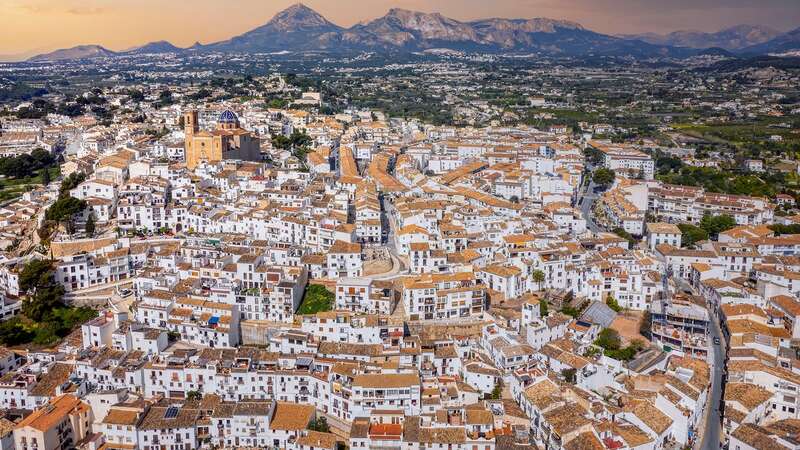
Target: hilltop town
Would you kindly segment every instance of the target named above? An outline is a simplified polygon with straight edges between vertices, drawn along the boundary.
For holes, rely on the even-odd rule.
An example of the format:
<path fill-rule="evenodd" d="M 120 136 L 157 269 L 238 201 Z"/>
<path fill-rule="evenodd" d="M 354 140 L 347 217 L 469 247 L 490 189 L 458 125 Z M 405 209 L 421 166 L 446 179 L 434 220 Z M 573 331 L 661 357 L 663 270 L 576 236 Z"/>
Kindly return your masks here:
<path fill-rule="evenodd" d="M 677 69 L 652 69 L 638 62 L 617 70 L 590 64 L 513 61 L 500 56 L 451 53 L 387 61 L 373 54 L 310 63 L 290 55 L 239 60 L 218 55 L 119 55 L 92 60 L 0 64 L 0 450 L 260 448 L 297 450 L 378 449 L 518 450 L 529 449 L 800 449 L 800 233 L 799 72 L 781 68 L 720 69 L 716 56 L 694 56 Z"/>

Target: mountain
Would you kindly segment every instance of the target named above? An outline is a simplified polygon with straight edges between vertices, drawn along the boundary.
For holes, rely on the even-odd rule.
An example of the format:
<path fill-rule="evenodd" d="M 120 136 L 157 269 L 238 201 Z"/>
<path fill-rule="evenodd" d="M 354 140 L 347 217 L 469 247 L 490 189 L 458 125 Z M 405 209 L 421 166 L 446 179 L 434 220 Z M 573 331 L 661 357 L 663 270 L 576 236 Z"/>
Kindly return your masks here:
<path fill-rule="evenodd" d="M 440 48 L 468 51 L 541 53 L 551 55 L 604 55 L 649 57 L 654 56 L 687 56 L 696 52 L 601 34 L 586 29 L 576 23 L 543 18 L 529 19 L 504 19 L 496 18 L 463 23 L 436 13 L 426 13 L 394 8 L 382 17 L 345 29 L 333 24 L 306 6 L 298 4 L 278 14 L 265 25 L 229 40 L 195 49 L 217 51 L 247 51 L 256 52 L 321 50 L 334 52 L 345 51 L 417 51 Z"/>
<path fill-rule="evenodd" d="M 540 33 L 549 34 L 587 31 L 582 26 L 576 23 L 542 18 L 537 18 L 528 20 L 520 19 L 512 19 L 492 18 L 470 22 L 485 42 L 490 42 L 502 48 L 510 49 L 520 46 L 531 46 L 536 44 L 536 40 L 532 38 L 534 34 Z"/>
<path fill-rule="evenodd" d="M 721 31 L 715 39 L 694 37 L 697 49 L 688 45 L 678 46 L 668 42 L 687 43 L 690 37 L 666 38 L 651 34 L 647 35 L 620 37 L 598 33 L 587 29 L 576 23 L 545 18 L 521 19 L 492 18 L 465 22 L 446 17 L 438 13 L 427 13 L 394 8 L 381 17 L 346 28 L 336 25 L 305 5 L 298 3 L 278 13 L 265 24 L 243 34 L 224 41 L 204 45 L 197 43 L 186 49 L 181 49 L 165 41 L 155 42 L 117 54 L 100 46 L 82 46 L 33 57 L 31 61 L 61 60 L 124 55 L 181 52 L 228 52 L 255 53 L 319 51 L 346 53 L 362 51 L 389 52 L 414 52 L 435 49 L 497 53 L 518 53 L 551 56 L 601 57 L 610 56 L 631 56 L 639 58 L 668 57 L 682 58 L 700 54 L 728 55 L 727 51 L 712 46 L 738 47 L 746 43 L 763 42 L 774 33 L 764 28 L 743 26 Z M 707 39 L 707 45 L 700 45 L 698 40 Z"/>
<path fill-rule="evenodd" d="M 152 42 L 141 46 L 130 49 L 124 52 L 126 54 L 132 54 L 136 55 L 141 54 L 151 54 L 174 53 L 180 52 L 184 49 L 175 46 L 169 42 L 161 40 L 163 41 Z"/>
<path fill-rule="evenodd" d="M 229 40 L 195 48 L 208 50 L 250 52 L 257 52 L 291 50 L 313 50 L 323 36 L 340 32 L 342 28 L 330 22 L 315 11 L 302 4 L 298 3 L 280 12 L 264 25 Z"/>
<path fill-rule="evenodd" d="M 451 43 L 456 47 L 481 45 L 480 40 L 475 30 L 469 25 L 443 16 L 437 13 L 430 14 L 394 8 L 384 16 L 363 24 L 359 24 L 341 33 L 341 40 L 346 45 L 368 48 L 373 47 L 417 49 L 421 49 L 434 47 L 441 43 Z"/>
<path fill-rule="evenodd" d="M 748 47 L 741 50 L 742 53 L 747 54 L 775 54 L 800 50 L 800 28 L 796 28 L 796 29 L 780 35 L 766 42 Z"/>
<path fill-rule="evenodd" d="M 687 30 L 677 31 L 664 35 L 649 33 L 634 35 L 620 35 L 625 39 L 637 39 L 652 44 L 699 49 L 716 47 L 728 50 L 738 50 L 769 41 L 779 36 L 780 32 L 769 27 L 748 25 L 738 25 L 712 33 Z"/>
<path fill-rule="evenodd" d="M 34 56 L 28 59 L 28 61 L 35 62 L 50 61 L 73 60 L 100 57 L 110 57 L 115 56 L 118 54 L 99 45 L 82 45 L 70 48 L 57 50 L 49 53 Z"/>
<path fill-rule="evenodd" d="M 641 57 L 660 56 L 685 56 L 693 52 L 648 43 L 638 40 L 628 40 L 591 31 L 574 22 L 544 18 L 524 19 L 506 19 L 495 18 L 470 22 L 483 42 L 490 44 L 503 51 L 539 52 L 554 55 L 582 56 L 591 54 L 621 56 L 628 55 Z"/>

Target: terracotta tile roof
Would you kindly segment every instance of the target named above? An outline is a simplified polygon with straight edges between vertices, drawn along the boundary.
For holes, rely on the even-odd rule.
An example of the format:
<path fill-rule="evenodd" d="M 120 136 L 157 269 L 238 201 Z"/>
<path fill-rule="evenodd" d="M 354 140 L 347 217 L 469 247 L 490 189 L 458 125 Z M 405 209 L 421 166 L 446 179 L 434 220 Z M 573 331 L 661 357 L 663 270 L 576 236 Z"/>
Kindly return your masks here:
<path fill-rule="evenodd" d="M 772 433 L 762 427 L 752 424 L 747 423 L 739 426 L 731 435 L 733 437 L 755 449 L 762 450 L 787 450 L 787 447 L 780 444 L 775 440 L 770 437 Z"/>
<path fill-rule="evenodd" d="M 139 411 L 112 407 L 102 422 L 103 424 L 122 425 L 134 425 L 137 423 L 139 416 Z"/>
<path fill-rule="evenodd" d="M 332 449 L 336 447 L 338 440 L 337 436 L 331 433 L 327 433 L 314 431 L 308 431 L 306 435 L 302 436 L 297 439 L 297 445 L 310 447 Z"/>
<path fill-rule="evenodd" d="M 650 233 L 659 234 L 681 234 L 681 230 L 679 229 L 677 225 L 668 223 L 647 223 L 647 229 Z"/>
<path fill-rule="evenodd" d="M 770 298 L 770 303 L 779 308 L 783 312 L 792 317 L 797 317 L 800 313 L 800 303 L 793 297 L 785 295 L 778 295 Z"/>
<path fill-rule="evenodd" d="M 277 402 L 274 414 L 270 423 L 270 429 L 276 430 L 295 431 L 305 429 L 312 420 L 315 413 L 315 409 L 313 405 L 282 402 Z"/>
<path fill-rule="evenodd" d="M 659 435 L 665 432 L 672 424 L 673 420 L 662 412 L 651 403 L 645 400 L 633 400 L 631 404 L 625 406 L 625 410 L 633 414 L 653 431 Z"/>
<path fill-rule="evenodd" d="M 558 435 L 563 436 L 576 431 L 589 424 L 591 422 L 583 415 L 587 412 L 576 403 L 569 403 L 544 413 L 544 417 Z"/>
<path fill-rule="evenodd" d="M 85 413 L 89 411 L 89 406 L 70 394 L 65 394 L 50 401 L 48 404 L 37 410 L 17 424 L 15 428 L 20 429 L 26 427 L 31 427 L 41 431 L 46 432 L 65 419 L 69 415 L 79 413 Z"/>
<path fill-rule="evenodd" d="M 606 448 L 592 432 L 587 431 L 580 434 L 568 442 L 563 446 L 564 450 L 606 450 Z"/>
<path fill-rule="evenodd" d="M 726 386 L 724 399 L 726 402 L 733 401 L 740 403 L 746 410 L 752 410 L 761 405 L 772 397 L 773 393 L 757 385 L 746 383 L 728 383 Z"/>
<path fill-rule="evenodd" d="M 329 253 L 346 253 L 353 254 L 361 252 L 361 245 L 357 243 L 350 243 L 340 240 L 336 240 L 329 250 Z"/>
<path fill-rule="evenodd" d="M 69 378 L 73 370 L 73 365 L 62 363 L 55 363 L 49 368 L 48 372 L 42 375 L 35 385 L 31 389 L 30 394 L 35 396 L 50 397 L 54 396 L 57 388 L 65 383 Z"/>

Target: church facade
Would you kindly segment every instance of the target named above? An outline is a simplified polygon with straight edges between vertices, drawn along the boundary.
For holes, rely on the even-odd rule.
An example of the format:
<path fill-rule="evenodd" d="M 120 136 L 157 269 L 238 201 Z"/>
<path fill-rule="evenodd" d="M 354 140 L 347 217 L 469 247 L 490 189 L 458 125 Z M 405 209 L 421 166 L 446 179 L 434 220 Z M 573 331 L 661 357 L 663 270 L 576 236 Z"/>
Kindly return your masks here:
<path fill-rule="evenodd" d="M 200 130 L 198 120 L 198 112 L 193 110 L 184 113 L 185 141 L 185 154 L 187 168 L 194 169 L 202 162 L 215 163 L 226 160 L 261 161 L 260 140 L 250 132 L 242 129 L 236 114 L 229 110 L 224 111 L 218 119 L 216 129 L 212 131 Z"/>

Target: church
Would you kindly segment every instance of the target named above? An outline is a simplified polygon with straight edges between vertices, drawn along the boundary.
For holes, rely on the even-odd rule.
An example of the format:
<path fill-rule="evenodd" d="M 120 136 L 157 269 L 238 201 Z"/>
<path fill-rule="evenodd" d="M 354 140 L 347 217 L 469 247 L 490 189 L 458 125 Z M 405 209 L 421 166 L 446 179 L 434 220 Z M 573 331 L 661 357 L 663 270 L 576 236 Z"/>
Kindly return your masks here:
<path fill-rule="evenodd" d="M 261 161 L 260 140 L 250 132 L 241 128 L 238 118 L 235 113 L 229 110 L 224 111 L 218 118 L 216 130 L 210 131 L 200 130 L 198 120 L 198 112 L 195 110 L 184 113 L 185 141 L 185 155 L 187 168 L 194 169 L 203 161 L 213 164 L 225 160 Z"/>

